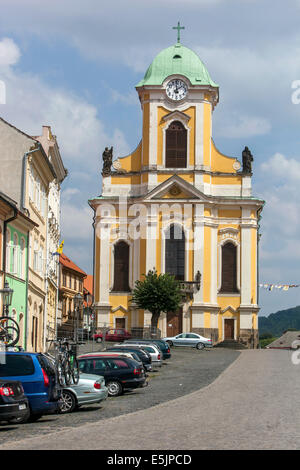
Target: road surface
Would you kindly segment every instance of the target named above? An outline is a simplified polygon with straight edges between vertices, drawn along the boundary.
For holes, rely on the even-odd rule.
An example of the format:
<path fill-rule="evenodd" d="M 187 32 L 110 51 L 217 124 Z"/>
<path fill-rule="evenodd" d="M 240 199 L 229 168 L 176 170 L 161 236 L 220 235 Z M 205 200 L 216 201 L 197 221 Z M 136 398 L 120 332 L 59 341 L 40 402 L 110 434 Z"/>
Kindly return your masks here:
<path fill-rule="evenodd" d="M 151 450 L 236 449 L 300 449 L 300 365 L 294 365 L 291 360 L 292 351 L 264 350 L 246 350 L 211 384 L 200 390 L 168 402 L 147 409 L 85 425 L 15 442 L 6 442 L 1 445 L 1 449 L 45 449 L 136 450 L 146 449 Z"/>

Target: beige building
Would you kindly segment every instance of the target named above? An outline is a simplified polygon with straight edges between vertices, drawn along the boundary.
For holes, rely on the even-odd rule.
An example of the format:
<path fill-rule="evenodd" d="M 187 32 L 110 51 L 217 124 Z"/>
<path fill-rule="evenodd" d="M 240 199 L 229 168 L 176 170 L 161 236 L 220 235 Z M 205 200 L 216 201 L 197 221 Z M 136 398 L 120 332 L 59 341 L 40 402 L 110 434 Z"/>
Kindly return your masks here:
<path fill-rule="evenodd" d="M 18 209 L 28 216 L 36 225 L 31 232 L 29 238 L 29 248 L 28 287 L 27 329 L 26 333 L 27 343 L 25 348 L 29 351 L 43 351 L 43 342 L 45 323 L 46 278 L 45 274 L 47 259 L 48 202 L 48 196 L 51 184 L 57 177 L 54 167 L 43 148 L 42 144 L 35 138 L 28 135 L 7 122 L 0 117 L 0 142 L 1 146 L 0 161 L 1 168 L 0 177 L 0 187 L 2 191 L 16 202 Z"/>
<path fill-rule="evenodd" d="M 46 349 L 46 344 L 47 340 L 52 339 L 56 336 L 58 307 L 59 281 L 59 258 L 57 251 L 59 244 L 61 232 L 60 223 L 60 204 L 61 184 L 67 175 L 67 171 L 64 166 L 57 141 L 56 136 L 52 134 L 50 126 L 43 126 L 42 135 L 35 137 L 41 144 L 47 156 L 55 171 L 56 178 L 50 182 L 49 186 L 48 197 L 47 237 L 47 248 L 45 272 L 45 283 L 46 297 L 44 315 L 44 349 Z"/>

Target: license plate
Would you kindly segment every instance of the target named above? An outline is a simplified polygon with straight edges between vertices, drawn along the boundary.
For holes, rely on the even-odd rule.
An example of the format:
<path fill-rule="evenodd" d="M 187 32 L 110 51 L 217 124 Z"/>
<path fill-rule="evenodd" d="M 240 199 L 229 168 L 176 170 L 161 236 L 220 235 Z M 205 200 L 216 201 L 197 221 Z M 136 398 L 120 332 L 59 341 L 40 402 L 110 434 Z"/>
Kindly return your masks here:
<path fill-rule="evenodd" d="M 26 408 L 26 404 L 21 404 L 23 405 L 19 405 L 19 410 L 27 409 Z"/>

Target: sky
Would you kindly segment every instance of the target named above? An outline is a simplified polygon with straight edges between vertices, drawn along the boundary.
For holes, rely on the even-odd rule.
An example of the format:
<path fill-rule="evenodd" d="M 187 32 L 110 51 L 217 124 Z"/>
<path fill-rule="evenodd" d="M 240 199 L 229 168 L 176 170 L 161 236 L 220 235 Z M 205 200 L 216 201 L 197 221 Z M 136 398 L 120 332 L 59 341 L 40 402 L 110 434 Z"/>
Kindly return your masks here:
<path fill-rule="evenodd" d="M 213 114 L 213 138 L 221 152 L 240 159 L 246 144 L 254 156 L 253 195 L 266 200 L 260 224 L 260 283 L 300 284 L 300 246 L 299 242 L 300 172 L 300 0 L 187 0 L 183 2 L 178 0 L 112 0 L 108 2 L 96 0 L 52 0 L 51 4 L 36 0 L 0 0 L 0 80 L 6 87 L 6 104 L 0 104 L 0 116 L 30 135 L 41 135 L 42 125 L 50 125 L 57 138 L 65 166 L 70 172 L 62 186 L 62 237 L 65 241 L 64 252 L 87 273 L 92 273 L 92 212 L 86 201 L 101 193 L 102 152 L 106 146 L 114 146 L 114 159 L 135 149 L 141 138 L 142 115 L 135 87 L 156 55 L 176 42 L 177 32 L 172 29 L 180 21 L 185 28 L 181 34 L 181 43 L 196 52 L 205 64 L 212 78 L 220 87 L 220 101 Z M 300 304 L 300 287 L 285 291 L 260 289 L 260 314 L 264 315 Z"/>

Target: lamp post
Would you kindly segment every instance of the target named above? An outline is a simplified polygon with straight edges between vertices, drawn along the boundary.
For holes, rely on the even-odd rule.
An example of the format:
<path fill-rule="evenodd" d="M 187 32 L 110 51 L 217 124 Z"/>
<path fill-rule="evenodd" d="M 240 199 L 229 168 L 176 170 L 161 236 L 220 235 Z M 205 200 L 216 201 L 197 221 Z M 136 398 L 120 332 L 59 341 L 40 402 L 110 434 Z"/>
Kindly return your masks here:
<path fill-rule="evenodd" d="M 10 288 L 8 283 L 9 282 L 5 281 L 4 288 L 0 290 L 0 294 L 2 297 L 3 307 L 4 315 L 9 316 L 9 306 L 10 306 L 12 302 L 12 298 L 14 290 Z"/>
<path fill-rule="evenodd" d="M 78 338 L 78 322 L 80 309 L 82 308 L 83 300 L 83 296 L 78 292 L 74 297 L 75 316 L 75 332 L 74 339 L 77 344 Z"/>

